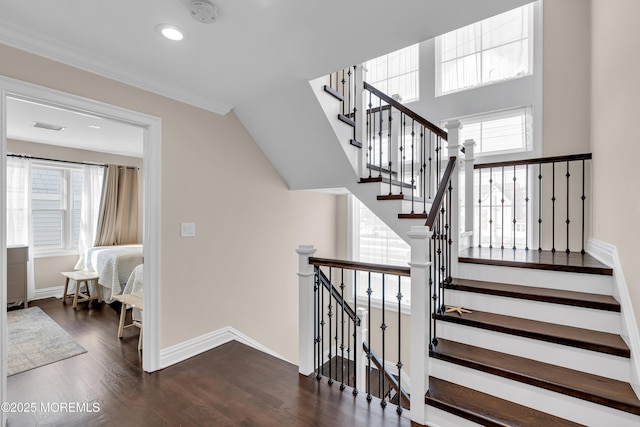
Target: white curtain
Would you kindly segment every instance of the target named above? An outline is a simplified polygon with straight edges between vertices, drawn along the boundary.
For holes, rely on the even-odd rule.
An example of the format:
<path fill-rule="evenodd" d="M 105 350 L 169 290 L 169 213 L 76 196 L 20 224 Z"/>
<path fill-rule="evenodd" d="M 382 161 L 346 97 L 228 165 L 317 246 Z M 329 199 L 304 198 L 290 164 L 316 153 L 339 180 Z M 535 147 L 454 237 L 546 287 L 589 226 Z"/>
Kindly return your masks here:
<path fill-rule="evenodd" d="M 78 246 L 79 254 L 79 259 L 74 269 L 86 269 L 86 250 L 92 247 L 96 237 L 96 232 L 100 209 L 101 197 L 104 178 L 104 167 L 93 165 L 83 165 L 83 184 L 82 191 L 80 233 Z"/>
<path fill-rule="evenodd" d="M 24 245 L 29 247 L 29 254 L 27 266 L 27 299 L 31 300 L 35 293 L 33 252 L 33 236 L 31 224 L 32 220 L 31 209 L 31 160 L 29 159 L 14 157 L 7 157 L 7 246 Z"/>

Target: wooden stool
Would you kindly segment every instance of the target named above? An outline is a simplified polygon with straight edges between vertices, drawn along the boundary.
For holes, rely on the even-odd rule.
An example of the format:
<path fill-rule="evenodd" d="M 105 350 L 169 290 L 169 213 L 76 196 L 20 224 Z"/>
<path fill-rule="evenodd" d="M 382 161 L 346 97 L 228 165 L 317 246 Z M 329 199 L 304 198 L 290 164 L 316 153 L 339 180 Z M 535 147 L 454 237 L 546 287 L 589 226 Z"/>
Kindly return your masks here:
<path fill-rule="evenodd" d="M 123 294 L 114 296 L 114 300 L 120 301 L 123 304 L 121 305 L 120 318 L 118 332 L 118 338 L 122 338 L 124 328 L 136 327 L 140 329 L 138 345 L 138 350 L 142 350 L 142 323 L 132 319 L 132 324 L 124 325 L 127 308 L 136 308 L 142 311 L 143 309 L 143 291 L 139 291 L 131 294 Z"/>
<path fill-rule="evenodd" d="M 77 309 L 78 302 L 92 301 L 97 299 L 99 303 L 102 302 L 100 287 L 98 283 L 98 273 L 93 271 L 73 271 L 69 272 L 60 272 L 66 279 L 62 299 L 65 305 L 67 297 L 73 296 L 73 308 Z M 71 294 L 68 293 L 68 289 L 70 280 L 75 281 L 75 292 Z M 90 288 L 90 284 L 93 280 L 96 285 L 96 295 L 91 297 Z M 80 292 L 83 282 L 85 286 L 85 292 Z"/>

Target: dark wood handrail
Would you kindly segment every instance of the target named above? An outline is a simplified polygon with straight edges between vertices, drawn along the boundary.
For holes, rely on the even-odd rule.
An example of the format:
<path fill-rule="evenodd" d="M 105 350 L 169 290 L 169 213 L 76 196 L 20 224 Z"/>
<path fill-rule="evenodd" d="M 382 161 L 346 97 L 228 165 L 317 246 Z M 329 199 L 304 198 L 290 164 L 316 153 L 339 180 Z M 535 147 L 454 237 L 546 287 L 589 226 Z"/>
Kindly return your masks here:
<path fill-rule="evenodd" d="M 368 83 L 364 81 L 364 89 L 369 91 L 374 94 L 387 103 L 413 119 L 431 131 L 445 140 L 447 140 L 447 132 L 416 113 Z"/>
<path fill-rule="evenodd" d="M 351 306 L 347 302 L 342 300 L 342 296 L 340 293 L 333 285 L 322 271 L 319 271 L 320 281 L 325 288 L 330 291 L 332 297 L 336 300 L 338 304 L 342 305 L 345 311 L 352 321 L 354 321 L 356 325 L 360 325 L 361 321 Z"/>
<path fill-rule="evenodd" d="M 378 264 L 341 260 L 336 260 L 323 258 L 309 257 L 309 264 L 316 266 L 322 266 L 369 272 L 389 274 L 410 277 L 410 268 L 408 267 L 397 266 Z"/>
<path fill-rule="evenodd" d="M 586 160 L 592 159 L 592 153 L 586 153 L 582 154 L 568 155 L 527 159 L 510 161 L 475 164 L 473 169 L 482 169 L 498 167 L 532 164 L 552 163 L 573 161 Z"/>
<path fill-rule="evenodd" d="M 454 169 L 457 157 L 450 157 L 450 158 L 444 173 L 437 192 L 427 218 L 426 225 L 427 227 L 432 228 L 434 224 L 436 219 L 447 188 L 447 185 Z"/>
<path fill-rule="evenodd" d="M 396 392 L 399 393 L 402 400 L 405 404 L 408 409 L 410 405 L 410 397 L 408 393 L 400 386 L 396 378 L 385 368 L 383 363 L 376 354 L 375 352 L 371 351 L 367 342 L 363 342 L 363 348 L 365 352 L 370 354 L 372 363 L 377 367 L 379 371 L 383 373 L 387 381 Z M 380 391 L 383 393 L 383 390 Z"/>

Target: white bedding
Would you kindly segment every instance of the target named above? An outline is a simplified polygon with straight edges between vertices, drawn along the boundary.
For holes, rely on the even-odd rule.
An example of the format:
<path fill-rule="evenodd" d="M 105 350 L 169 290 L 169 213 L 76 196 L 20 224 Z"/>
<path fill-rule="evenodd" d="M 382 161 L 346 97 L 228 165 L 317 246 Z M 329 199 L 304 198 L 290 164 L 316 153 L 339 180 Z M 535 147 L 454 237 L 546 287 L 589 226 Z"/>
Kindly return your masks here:
<path fill-rule="evenodd" d="M 112 296 L 120 294 L 136 266 L 142 264 L 143 260 L 143 246 L 139 244 L 138 245 L 104 246 L 91 248 L 87 250 L 85 258 L 85 269 L 98 272 L 98 283 L 102 286 L 101 291 L 103 300 L 109 303 L 113 301 Z"/>

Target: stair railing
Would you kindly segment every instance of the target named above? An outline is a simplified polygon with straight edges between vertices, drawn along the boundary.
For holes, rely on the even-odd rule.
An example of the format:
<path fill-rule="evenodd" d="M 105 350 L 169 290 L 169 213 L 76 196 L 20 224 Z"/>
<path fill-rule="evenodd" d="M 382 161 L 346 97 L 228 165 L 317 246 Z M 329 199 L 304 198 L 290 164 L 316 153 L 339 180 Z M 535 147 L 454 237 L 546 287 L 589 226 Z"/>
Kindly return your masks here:
<path fill-rule="evenodd" d="M 300 255 L 300 343 L 301 349 L 300 372 L 306 375 L 314 373 L 317 379 L 327 378 L 329 385 L 339 381 L 341 391 L 350 386 L 354 395 L 364 390 L 368 401 L 372 401 L 373 397 L 379 398 L 382 407 L 386 407 L 391 398 L 390 389 L 399 394 L 395 410 L 401 414 L 403 407 L 408 407 L 408 395 L 403 384 L 403 344 L 408 345 L 408 338 L 403 336 L 403 305 L 408 304 L 402 290 L 408 285 L 409 267 L 403 267 L 319 258 L 311 257 L 315 251 L 312 247 L 302 246 L 297 250 Z M 378 350 L 376 355 L 367 343 L 371 343 Z M 389 365 L 393 365 L 394 369 L 390 370 Z M 303 298 L 306 305 L 302 306 Z"/>
<path fill-rule="evenodd" d="M 388 196 L 394 196 L 411 201 L 411 215 L 419 214 L 426 215 L 429 208 L 429 202 L 437 190 L 446 153 L 447 132 L 400 103 L 397 96 L 389 96 L 366 82 L 360 84 L 362 67 L 355 66 L 330 74 L 325 90 L 340 100 L 341 104 L 338 119 L 354 128 L 354 136 L 350 144 L 363 148 L 363 162 L 360 172 L 363 182 L 382 181 L 388 184 Z"/>
<path fill-rule="evenodd" d="M 476 197 L 474 242 L 479 248 L 483 247 L 505 249 L 534 249 L 543 250 L 585 253 L 585 241 L 587 237 L 589 208 L 588 201 L 591 153 L 479 164 L 474 164 Z"/>

